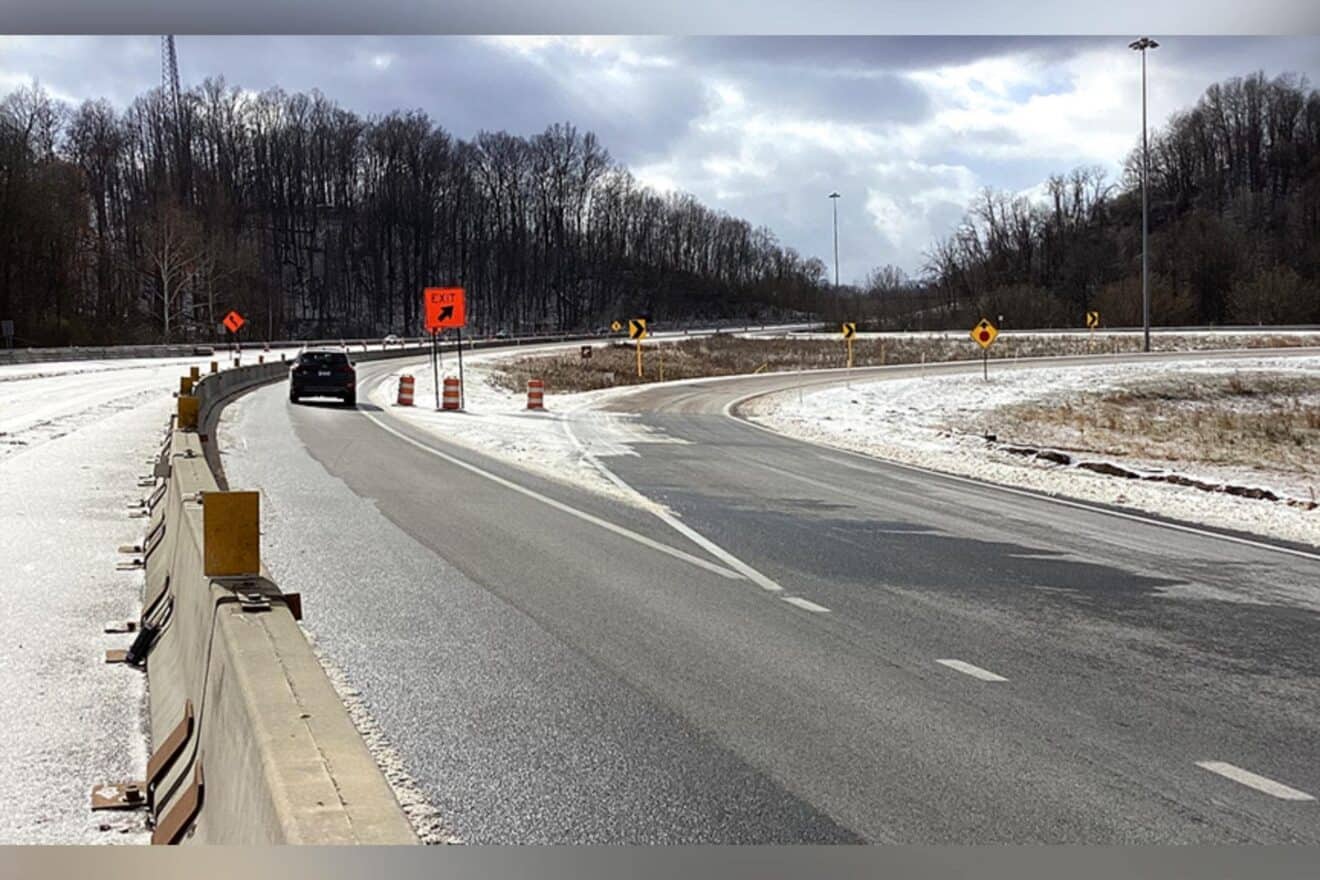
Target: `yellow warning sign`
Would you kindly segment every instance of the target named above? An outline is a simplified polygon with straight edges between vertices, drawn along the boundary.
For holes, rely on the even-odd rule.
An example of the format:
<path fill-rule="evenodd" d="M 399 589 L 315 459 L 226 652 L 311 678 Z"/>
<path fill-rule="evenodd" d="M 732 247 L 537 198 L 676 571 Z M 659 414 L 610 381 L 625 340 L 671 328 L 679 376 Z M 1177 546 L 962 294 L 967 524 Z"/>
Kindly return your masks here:
<path fill-rule="evenodd" d="M 635 318 L 629 320 L 629 336 L 633 339 L 640 339 L 644 338 L 648 335 L 646 319 L 640 318 Z"/>
<path fill-rule="evenodd" d="M 622 323 L 616 320 L 610 325 L 613 332 L 618 332 L 622 330 Z"/>
<path fill-rule="evenodd" d="M 203 556 L 204 574 L 209 577 L 260 575 L 260 538 L 259 493 L 254 491 L 236 491 L 232 492 L 203 492 L 202 497 L 203 527 Z"/>
<path fill-rule="evenodd" d="M 1086 324 L 1088 328 L 1093 329 L 1097 328 L 1100 323 L 1100 314 L 1098 310 L 1094 310 L 1086 312 Z"/>
<path fill-rule="evenodd" d="M 841 325 L 841 330 L 842 334 L 845 339 L 851 339 L 855 336 L 856 330 L 856 324 L 853 322 L 846 322 Z"/>
<path fill-rule="evenodd" d="M 983 349 L 987 349 L 995 340 L 998 334 L 996 327 L 987 320 L 983 318 L 970 332 L 971 338 L 979 344 Z"/>

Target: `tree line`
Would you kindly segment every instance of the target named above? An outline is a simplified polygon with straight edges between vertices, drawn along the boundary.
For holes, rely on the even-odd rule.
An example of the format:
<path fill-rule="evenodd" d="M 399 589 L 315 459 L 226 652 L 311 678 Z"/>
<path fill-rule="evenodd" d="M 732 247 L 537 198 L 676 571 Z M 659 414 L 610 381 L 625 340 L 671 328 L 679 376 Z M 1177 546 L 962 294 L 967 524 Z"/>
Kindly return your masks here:
<path fill-rule="evenodd" d="M 218 319 L 232 307 L 249 318 L 251 338 L 348 337 L 418 332 L 420 288 L 431 284 L 462 285 L 469 291 L 471 320 L 478 331 L 584 330 L 641 312 L 658 320 L 811 314 L 898 329 L 960 327 L 980 315 L 1003 316 L 1009 326 L 1076 326 L 1086 310 L 1098 309 L 1109 326 L 1141 322 L 1141 152 L 1133 149 L 1117 182 L 1094 166 L 1052 176 L 1031 197 L 986 189 L 953 232 L 933 243 L 917 279 L 890 265 L 877 268 L 862 285 L 832 289 L 824 263 L 780 244 L 771 231 L 708 208 L 687 194 L 659 194 L 635 180 L 592 135 L 563 123 L 530 138 L 492 131 L 457 139 L 419 110 L 363 118 L 316 92 L 251 94 L 213 78 L 178 96 L 152 89 L 120 112 L 103 100 L 69 107 L 33 85 L 0 99 L 0 319 L 14 320 L 20 344 L 66 344 L 215 338 Z M 1320 323 L 1320 94 L 1295 74 L 1268 79 L 1259 73 L 1216 84 L 1151 136 L 1149 158 L 1152 313 L 1156 324 Z"/>
<path fill-rule="evenodd" d="M 1153 323 L 1166 325 L 1320 323 L 1320 93 L 1291 73 L 1269 79 L 1259 73 L 1211 85 L 1192 108 L 1173 115 L 1166 125 L 1154 131 L 1149 142 L 1150 285 Z M 985 189 L 955 231 L 931 245 L 922 277 L 913 281 L 891 266 L 876 270 L 847 307 L 886 327 L 962 327 L 981 315 L 1002 316 L 1010 326 L 1079 326 L 1087 309 L 1097 309 L 1108 326 L 1141 324 L 1141 151 L 1138 145 L 1127 157 L 1121 181 L 1110 181 L 1102 168 L 1084 167 L 1048 178 L 1036 198 Z"/>
<path fill-rule="evenodd" d="M 102 99 L 68 107 L 35 85 L 18 89 L 0 101 L 0 318 L 14 319 L 20 343 L 69 344 L 216 338 L 219 319 L 232 308 L 247 316 L 254 338 L 347 337 L 419 332 L 420 290 L 427 285 L 462 285 L 469 293 L 469 320 L 478 331 L 580 330 L 643 312 L 657 320 L 778 315 L 819 311 L 829 294 L 824 263 L 780 244 L 771 231 L 709 208 L 686 194 L 661 194 L 641 184 L 590 134 L 559 123 L 532 137 L 482 131 L 469 141 L 453 136 L 419 110 L 364 118 L 318 93 L 245 92 L 216 78 L 178 95 L 154 88 L 120 111 Z"/>

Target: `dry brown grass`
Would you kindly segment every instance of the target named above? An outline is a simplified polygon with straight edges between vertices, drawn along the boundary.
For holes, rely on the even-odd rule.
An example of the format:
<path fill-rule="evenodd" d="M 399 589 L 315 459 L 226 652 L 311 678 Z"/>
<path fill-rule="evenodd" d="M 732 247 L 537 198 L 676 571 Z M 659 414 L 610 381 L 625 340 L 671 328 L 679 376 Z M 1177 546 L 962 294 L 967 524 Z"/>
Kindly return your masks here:
<path fill-rule="evenodd" d="M 1140 381 L 1122 389 L 1079 395 L 1072 400 L 1049 404 L 1035 403 L 1001 408 L 985 418 L 982 426 L 1013 442 L 1172 462 L 1195 462 L 1312 475 L 1320 473 L 1320 376 L 1238 371 L 1229 375 L 1166 376 Z"/>
<path fill-rule="evenodd" d="M 526 357 L 498 369 L 495 381 L 512 391 L 522 392 L 529 377 L 543 379 L 549 391 L 564 392 L 594 390 L 615 385 L 632 385 L 658 381 L 761 372 L 773 372 L 846 366 L 846 349 L 842 339 L 790 338 L 751 338 L 729 335 L 695 337 L 675 342 L 644 342 L 644 376 L 637 377 L 633 342 L 618 342 L 594 347 L 591 359 L 583 359 L 575 348 L 562 354 Z M 981 350 L 966 334 L 951 333 L 944 337 L 862 337 L 854 341 L 854 365 L 858 367 L 981 358 Z M 1140 351 L 1141 339 L 1137 334 L 1109 337 L 1015 335 L 1003 333 L 989 351 L 991 359 L 1061 355 Z M 1236 337 L 1153 336 L 1156 350 L 1196 350 L 1233 347 L 1262 348 L 1320 344 L 1320 336 Z"/>

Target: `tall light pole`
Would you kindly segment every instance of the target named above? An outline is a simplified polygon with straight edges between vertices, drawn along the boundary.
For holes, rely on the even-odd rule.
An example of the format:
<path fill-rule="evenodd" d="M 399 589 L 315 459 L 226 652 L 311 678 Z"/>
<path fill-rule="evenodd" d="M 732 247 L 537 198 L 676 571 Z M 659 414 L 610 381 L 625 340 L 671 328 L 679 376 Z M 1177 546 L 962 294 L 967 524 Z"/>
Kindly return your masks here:
<path fill-rule="evenodd" d="M 829 194 L 833 207 L 834 253 L 835 275 L 835 287 L 839 287 L 839 268 L 838 245 L 838 228 L 837 201 L 840 197 L 839 193 L 836 191 Z"/>
<path fill-rule="evenodd" d="M 1144 36 L 1129 44 L 1129 49 L 1141 52 L 1142 64 L 1142 167 L 1141 179 L 1142 201 L 1142 288 L 1144 347 L 1144 352 L 1150 352 L 1150 300 L 1148 278 L 1148 152 L 1147 129 L 1147 90 L 1146 57 L 1147 50 L 1156 48 L 1160 45 L 1153 39 Z"/>

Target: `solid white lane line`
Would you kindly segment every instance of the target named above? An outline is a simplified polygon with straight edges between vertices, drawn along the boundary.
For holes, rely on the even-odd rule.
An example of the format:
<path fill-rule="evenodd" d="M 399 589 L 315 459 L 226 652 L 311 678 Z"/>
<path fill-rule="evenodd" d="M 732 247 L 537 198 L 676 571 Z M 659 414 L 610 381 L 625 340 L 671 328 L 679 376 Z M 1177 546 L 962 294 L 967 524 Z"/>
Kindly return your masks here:
<path fill-rule="evenodd" d="M 792 596 L 788 597 L 783 597 L 786 602 L 808 611 L 819 613 L 827 613 L 831 610 L 801 597 Z"/>
<path fill-rule="evenodd" d="M 957 659 L 937 659 L 936 662 L 940 664 L 978 679 L 989 682 L 1006 682 L 1006 678 L 984 669 Z"/>
<path fill-rule="evenodd" d="M 1311 795 L 1278 782 L 1243 769 L 1229 763 L 1217 761 L 1201 761 L 1196 763 L 1199 767 L 1280 799 L 1294 801 L 1313 801 L 1316 799 Z"/>
<path fill-rule="evenodd" d="M 368 412 L 362 411 L 363 415 L 385 431 L 420 449 L 468 471 L 573 516 L 643 545 L 712 572 L 729 579 L 742 579 L 742 575 L 737 572 L 687 553 L 549 497 L 447 454 L 402 433 Z"/>
<path fill-rule="evenodd" d="M 744 577 L 766 590 L 772 592 L 783 592 L 783 587 L 683 523 L 676 517 L 654 504 L 647 506 L 653 514 L 682 535 L 728 565 Z M 607 478 L 622 490 L 645 500 L 645 496 L 620 478 L 580 442 L 569 421 L 565 420 L 562 424 L 566 433 L 585 458 Z"/>

